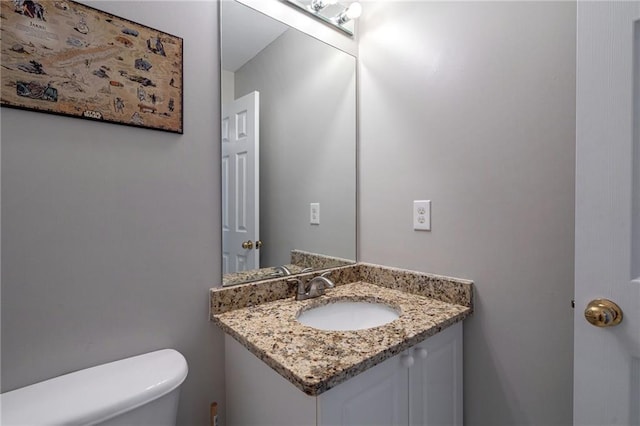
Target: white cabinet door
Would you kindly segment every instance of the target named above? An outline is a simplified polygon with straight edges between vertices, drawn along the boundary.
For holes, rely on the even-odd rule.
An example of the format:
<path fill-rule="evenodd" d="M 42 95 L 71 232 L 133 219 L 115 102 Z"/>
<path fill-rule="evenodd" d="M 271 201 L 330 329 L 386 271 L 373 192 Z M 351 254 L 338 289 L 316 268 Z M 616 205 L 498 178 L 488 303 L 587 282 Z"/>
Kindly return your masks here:
<path fill-rule="evenodd" d="M 408 351 L 415 360 L 414 366 L 408 370 L 409 376 L 409 425 L 444 425 L 448 426 L 457 425 L 462 425 L 462 323 L 458 323 L 417 345 Z"/>
<path fill-rule="evenodd" d="M 462 426 L 462 323 L 457 323 L 417 345 L 319 396 L 319 426 L 337 425 L 346 426 L 374 425 L 395 426 L 401 425 Z"/>
<path fill-rule="evenodd" d="M 385 361 L 378 365 L 322 394 L 318 398 L 318 426 L 351 426 L 362 425 L 373 426 L 408 425 L 408 380 L 407 367 L 403 365 L 402 354 Z"/>

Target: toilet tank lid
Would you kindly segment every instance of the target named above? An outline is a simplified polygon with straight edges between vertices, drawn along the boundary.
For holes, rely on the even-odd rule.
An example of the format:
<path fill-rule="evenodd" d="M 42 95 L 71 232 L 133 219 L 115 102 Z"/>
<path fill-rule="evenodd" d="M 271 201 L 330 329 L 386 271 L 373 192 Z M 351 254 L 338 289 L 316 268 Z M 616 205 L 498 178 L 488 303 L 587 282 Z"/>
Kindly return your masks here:
<path fill-rule="evenodd" d="M 172 349 L 163 349 L 63 375 L 0 395 L 1 425 L 30 425 L 94 424 L 126 412 L 159 398 L 180 386 L 186 377 L 188 370 L 186 359 L 177 351 Z"/>

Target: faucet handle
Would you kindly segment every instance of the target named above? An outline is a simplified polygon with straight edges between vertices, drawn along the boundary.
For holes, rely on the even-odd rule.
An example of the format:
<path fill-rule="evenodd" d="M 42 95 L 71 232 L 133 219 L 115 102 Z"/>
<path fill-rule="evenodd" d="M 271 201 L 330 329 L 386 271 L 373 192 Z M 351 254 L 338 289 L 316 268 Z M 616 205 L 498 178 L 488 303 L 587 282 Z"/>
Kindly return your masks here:
<path fill-rule="evenodd" d="M 329 276 L 332 272 L 333 271 L 327 271 L 323 273 L 320 276 L 328 278 Z"/>
<path fill-rule="evenodd" d="M 275 273 L 280 275 L 281 276 L 287 276 L 291 275 L 291 271 L 285 265 L 282 265 L 274 267 Z"/>
<path fill-rule="evenodd" d="M 335 284 L 332 280 L 327 277 L 328 273 L 324 273 L 324 274 L 314 277 L 311 281 L 313 282 L 317 282 L 322 285 L 323 289 L 323 290 L 327 288 L 332 288 L 336 285 Z"/>
<path fill-rule="evenodd" d="M 290 278 L 285 281 L 289 284 L 295 284 L 296 286 L 296 300 L 300 300 L 304 297 L 307 292 L 305 283 L 301 280 L 296 278 Z"/>

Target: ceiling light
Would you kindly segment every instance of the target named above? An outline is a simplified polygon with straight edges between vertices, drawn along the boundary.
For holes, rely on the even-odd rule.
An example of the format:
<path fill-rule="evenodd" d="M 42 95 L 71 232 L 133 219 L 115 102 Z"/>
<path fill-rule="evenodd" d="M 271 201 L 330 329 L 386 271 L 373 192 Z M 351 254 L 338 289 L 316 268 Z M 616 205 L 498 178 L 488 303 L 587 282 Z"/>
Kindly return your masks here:
<path fill-rule="evenodd" d="M 311 8 L 316 12 L 320 11 L 321 10 L 330 5 L 336 4 L 338 0 L 312 0 L 311 4 Z"/>
<path fill-rule="evenodd" d="M 362 11 L 362 5 L 358 2 L 353 2 L 343 11 L 336 17 L 336 22 L 341 25 L 349 21 L 357 18 L 361 15 Z"/>
<path fill-rule="evenodd" d="M 344 32 L 350 36 L 354 36 L 355 26 L 355 19 L 361 15 L 362 11 L 362 7 L 359 2 L 350 0 L 281 0 L 293 6 L 328 25 L 329 25 Z"/>

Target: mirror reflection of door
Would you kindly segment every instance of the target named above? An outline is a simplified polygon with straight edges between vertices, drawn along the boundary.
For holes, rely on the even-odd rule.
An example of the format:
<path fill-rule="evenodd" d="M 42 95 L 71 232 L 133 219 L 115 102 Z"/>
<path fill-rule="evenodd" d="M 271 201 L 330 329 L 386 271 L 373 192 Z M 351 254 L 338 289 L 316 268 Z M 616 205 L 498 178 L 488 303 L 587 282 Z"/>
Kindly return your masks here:
<path fill-rule="evenodd" d="M 354 263 L 356 255 L 356 58 L 340 50 L 236 1 L 220 1 L 220 32 L 221 97 L 231 133 L 235 128 L 232 111 L 225 111 L 231 103 L 252 92 L 259 92 L 260 102 L 259 205 L 256 197 L 255 205 L 259 210 L 260 235 L 251 237 L 244 229 L 236 230 L 233 220 L 244 212 L 231 212 L 237 202 L 232 184 L 238 172 L 231 170 L 235 163 L 226 152 L 222 167 L 225 174 L 224 191 L 223 271 L 222 284 L 229 285 L 269 278 L 288 272 L 295 274 L 308 269 L 318 270 Z M 259 251 L 260 259 L 242 257 L 255 254 L 256 239 L 265 244 Z M 241 243 L 253 241 L 253 249 L 241 250 Z M 311 218 L 311 209 L 322 211 L 321 217 Z"/>
<path fill-rule="evenodd" d="M 223 244 L 223 273 L 240 272 L 259 268 L 259 251 L 255 244 L 259 237 L 259 93 L 255 91 L 222 106 L 222 222 Z"/>

